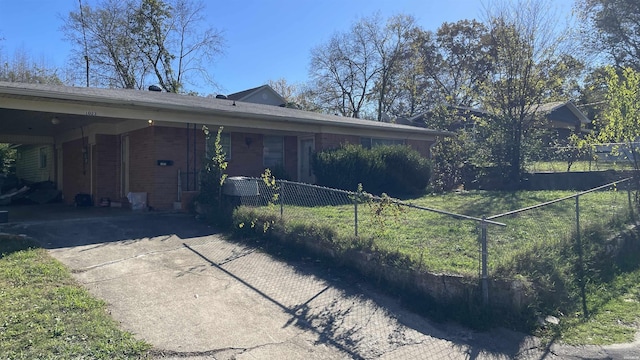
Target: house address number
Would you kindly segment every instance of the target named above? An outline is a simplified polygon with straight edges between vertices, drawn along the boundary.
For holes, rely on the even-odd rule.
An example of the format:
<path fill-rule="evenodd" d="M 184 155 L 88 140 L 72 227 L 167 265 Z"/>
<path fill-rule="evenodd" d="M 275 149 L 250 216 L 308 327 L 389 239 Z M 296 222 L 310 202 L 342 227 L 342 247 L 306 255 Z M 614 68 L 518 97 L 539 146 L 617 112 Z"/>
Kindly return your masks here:
<path fill-rule="evenodd" d="M 86 114 L 88 116 L 97 116 L 97 112 L 95 111 L 87 111 Z"/>

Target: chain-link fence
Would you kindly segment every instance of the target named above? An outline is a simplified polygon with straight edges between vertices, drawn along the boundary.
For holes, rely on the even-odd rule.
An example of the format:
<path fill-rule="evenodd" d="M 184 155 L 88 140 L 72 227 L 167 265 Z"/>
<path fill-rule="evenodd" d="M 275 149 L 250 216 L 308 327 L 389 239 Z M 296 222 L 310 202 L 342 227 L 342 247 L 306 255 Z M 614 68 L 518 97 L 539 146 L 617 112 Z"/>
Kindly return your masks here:
<path fill-rule="evenodd" d="M 633 149 L 637 151 L 640 144 L 638 143 L 627 144 L 623 143 L 604 143 L 585 146 L 562 146 L 546 147 L 527 158 L 527 171 L 532 172 L 565 172 L 588 171 L 617 170 L 630 170 L 634 168 L 634 156 Z"/>
<path fill-rule="evenodd" d="M 565 197 L 543 202 L 524 208 L 488 217 L 487 220 L 497 220 L 506 224 L 506 227 L 491 227 L 482 241 L 487 243 L 488 267 L 493 270 L 493 275 L 512 277 L 522 275 L 536 283 L 536 288 L 543 290 L 542 298 L 550 303 L 560 304 L 564 302 L 580 300 L 583 315 L 588 316 L 589 311 L 586 303 L 585 284 L 606 271 L 606 267 L 614 266 L 614 260 L 610 257 L 615 251 L 611 245 L 611 239 L 634 220 L 635 196 L 631 190 L 631 179 L 625 179 Z"/>
<path fill-rule="evenodd" d="M 224 190 L 237 204 L 251 208 L 254 216 L 282 221 L 290 233 L 343 248 L 363 248 L 384 257 L 383 264 L 407 269 L 464 275 L 472 281 L 480 280 L 484 304 L 489 301 L 488 281 L 491 277 L 510 278 L 524 276 L 535 281 L 538 288 L 554 292 L 558 298 L 570 299 L 584 289 L 584 276 L 598 271 L 596 255 L 600 254 L 604 241 L 630 221 L 635 202 L 632 198 L 629 178 L 587 191 L 560 198 L 552 192 L 529 193 L 527 201 L 533 204 L 521 209 L 487 217 L 463 215 L 384 197 L 376 197 L 361 191 L 352 192 L 299 183 L 269 179 L 243 178 L 227 179 Z M 515 204 L 522 204 L 518 199 L 512 199 Z"/>
<path fill-rule="evenodd" d="M 325 231 L 324 238 L 347 247 L 363 247 L 388 257 L 387 261 L 392 265 L 405 265 L 420 270 L 435 270 L 475 277 L 479 275 L 478 225 L 482 219 L 403 202 L 392 198 L 373 196 L 364 192 L 353 192 L 294 182 L 277 180 L 271 183 L 256 178 L 229 178 L 225 184 L 225 194 L 231 195 L 236 204 L 251 207 L 256 216 L 281 220 L 290 231 Z M 324 240 L 321 235 L 315 237 L 320 241 Z M 489 220 L 493 224 L 500 224 Z"/>

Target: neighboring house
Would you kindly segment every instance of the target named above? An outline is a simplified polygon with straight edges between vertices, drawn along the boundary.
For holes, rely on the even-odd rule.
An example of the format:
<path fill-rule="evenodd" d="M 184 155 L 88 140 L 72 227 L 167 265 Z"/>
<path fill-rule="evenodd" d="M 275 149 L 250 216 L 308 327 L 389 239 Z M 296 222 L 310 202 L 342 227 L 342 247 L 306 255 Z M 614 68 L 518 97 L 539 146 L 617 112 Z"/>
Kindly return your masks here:
<path fill-rule="evenodd" d="M 413 147 L 426 157 L 430 156 L 430 149 L 439 136 L 449 136 L 449 132 L 356 119 L 248 102 L 238 99 L 253 99 L 250 92 L 236 99 L 216 99 L 160 92 L 119 89 L 104 89 L 0 82 L 0 142 L 19 144 L 39 154 L 41 149 L 52 149 L 45 162 L 54 169 L 39 180 L 54 180 L 67 203 L 72 203 L 76 194 L 83 193 L 90 194 L 96 204 L 100 198 L 110 198 L 113 202 L 124 198 L 130 193 L 146 193 L 148 205 L 158 209 L 171 209 L 179 198 L 179 173 L 201 169 L 207 145 L 202 128 L 205 124 L 214 134 L 220 126 L 224 127 L 222 145 L 227 154 L 229 175 L 259 176 L 267 167 L 280 166 L 295 181 L 314 182 L 310 159 L 313 153 L 320 150 L 337 147 L 344 143 L 362 144 L 403 143 Z M 270 98 L 270 88 L 253 88 L 253 96 Z"/>
<path fill-rule="evenodd" d="M 226 96 L 227 99 L 231 100 L 255 103 L 269 105 L 280 106 L 284 107 L 286 104 L 286 100 L 279 94 L 268 85 L 262 85 L 262 86 L 254 88 L 231 94 Z"/>
<path fill-rule="evenodd" d="M 555 131 L 558 139 L 567 139 L 572 133 L 579 134 L 588 133 L 590 130 L 591 121 L 577 108 L 573 102 L 569 101 L 565 102 L 553 102 L 539 105 L 534 107 L 534 113 L 539 116 L 544 116 L 546 120 L 546 127 Z M 493 115 L 490 112 L 480 109 L 458 106 L 450 106 L 449 108 L 453 110 L 458 120 L 453 123 L 448 130 L 454 131 L 463 128 L 474 127 L 476 118 L 489 118 Z M 407 118 L 398 119 L 396 123 L 420 127 L 425 127 L 425 120 L 432 114 L 426 113 Z"/>
<path fill-rule="evenodd" d="M 30 183 L 34 183 L 46 181 L 52 181 L 56 178 L 55 171 L 55 167 L 54 150 L 52 145 L 44 144 L 40 145 L 17 145 L 13 147 L 16 149 L 16 175 L 19 179 L 24 180 Z"/>
<path fill-rule="evenodd" d="M 548 126 L 556 131 L 559 139 L 566 139 L 572 134 L 588 133 L 590 130 L 591 120 L 581 111 L 577 108 L 573 102 L 569 101 L 567 102 L 555 102 L 543 104 L 536 109 L 536 113 L 545 116 Z"/>

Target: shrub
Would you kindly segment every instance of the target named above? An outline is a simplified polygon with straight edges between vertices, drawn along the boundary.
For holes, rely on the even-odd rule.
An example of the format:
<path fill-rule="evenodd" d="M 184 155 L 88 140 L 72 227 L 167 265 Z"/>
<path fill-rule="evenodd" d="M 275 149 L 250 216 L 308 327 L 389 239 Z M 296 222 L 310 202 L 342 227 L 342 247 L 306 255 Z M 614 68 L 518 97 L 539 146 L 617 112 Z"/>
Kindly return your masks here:
<path fill-rule="evenodd" d="M 392 196 L 418 195 L 424 192 L 429 182 L 431 171 L 430 162 L 408 146 L 382 146 L 366 149 L 359 145 L 347 145 L 337 149 L 326 150 L 315 154 L 313 161 L 313 167 L 317 183 L 324 186 L 348 190 L 355 190 L 360 183 L 369 192 L 376 194 L 386 193 Z"/>
<path fill-rule="evenodd" d="M 221 136 L 223 127 L 219 127 L 214 139 L 213 145 L 208 151 L 204 160 L 203 167 L 201 174 L 201 190 L 196 200 L 204 213 L 205 218 L 212 223 L 216 225 L 227 225 L 230 220 L 231 211 L 223 206 L 224 204 L 222 197 L 222 186 L 227 177 L 225 171 L 228 164 L 224 157 L 226 157 L 221 144 Z M 207 141 L 209 144 L 213 135 L 206 126 L 202 126 Z"/>
<path fill-rule="evenodd" d="M 433 175 L 431 179 L 431 187 L 434 192 L 444 192 L 454 190 L 463 183 L 463 170 L 464 160 L 462 148 L 462 143 L 456 138 L 445 138 L 438 142 L 432 150 L 435 159 L 433 163 Z"/>

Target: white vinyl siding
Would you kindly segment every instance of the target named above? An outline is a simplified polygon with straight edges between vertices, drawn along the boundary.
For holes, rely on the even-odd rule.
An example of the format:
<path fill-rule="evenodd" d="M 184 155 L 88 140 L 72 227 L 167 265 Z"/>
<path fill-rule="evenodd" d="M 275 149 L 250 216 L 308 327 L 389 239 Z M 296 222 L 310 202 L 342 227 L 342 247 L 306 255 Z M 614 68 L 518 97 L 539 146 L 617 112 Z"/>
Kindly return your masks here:
<path fill-rule="evenodd" d="M 56 181 L 53 165 L 53 147 L 49 145 L 36 145 L 32 146 L 22 146 L 17 149 L 16 170 L 16 174 L 18 178 L 31 182 L 52 181 Z"/>

